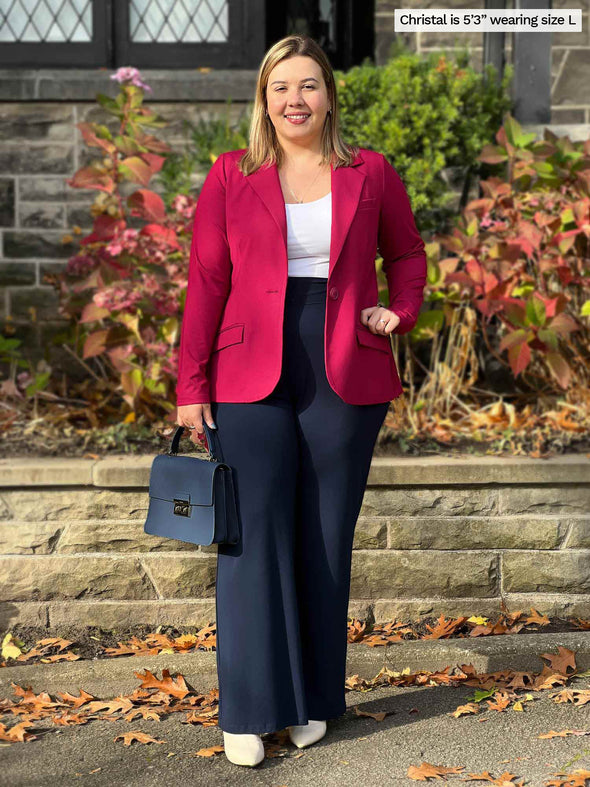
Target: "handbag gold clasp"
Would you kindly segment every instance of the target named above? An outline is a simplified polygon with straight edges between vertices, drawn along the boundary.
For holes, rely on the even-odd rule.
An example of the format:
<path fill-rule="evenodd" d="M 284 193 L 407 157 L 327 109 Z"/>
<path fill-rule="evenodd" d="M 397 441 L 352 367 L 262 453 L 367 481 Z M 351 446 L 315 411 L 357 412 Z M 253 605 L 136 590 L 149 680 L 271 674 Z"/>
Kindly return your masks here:
<path fill-rule="evenodd" d="M 187 500 L 177 499 L 173 499 L 174 505 L 173 513 L 176 515 L 188 517 L 190 516 L 190 502 Z"/>

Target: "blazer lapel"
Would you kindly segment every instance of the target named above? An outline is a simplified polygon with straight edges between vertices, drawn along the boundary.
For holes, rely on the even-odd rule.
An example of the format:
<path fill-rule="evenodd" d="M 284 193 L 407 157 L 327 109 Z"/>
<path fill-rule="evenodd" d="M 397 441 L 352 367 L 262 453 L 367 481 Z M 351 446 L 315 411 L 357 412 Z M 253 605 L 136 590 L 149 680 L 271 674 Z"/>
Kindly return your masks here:
<path fill-rule="evenodd" d="M 360 151 L 351 165 L 347 167 L 331 168 L 332 214 L 329 271 L 330 276 L 342 250 L 348 232 L 357 209 L 366 175 L 358 166 L 364 162 Z M 275 220 L 283 241 L 285 265 L 287 265 L 287 227 L 285 203 L 279 178 L 277 165 L 273 163 L 271 167 L 263 166 L 246 178 Z"/>

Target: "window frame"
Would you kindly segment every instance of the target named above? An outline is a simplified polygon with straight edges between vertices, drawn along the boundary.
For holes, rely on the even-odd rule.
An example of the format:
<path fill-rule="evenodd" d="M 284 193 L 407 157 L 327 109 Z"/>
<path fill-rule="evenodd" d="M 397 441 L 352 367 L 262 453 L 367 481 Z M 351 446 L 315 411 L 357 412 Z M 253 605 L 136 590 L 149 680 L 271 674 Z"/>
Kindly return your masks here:
<path fill-rule="evenodd" d="M 0 42 L 0 67 L 26 67 L 30 68 L 47 67 L 99 67 L 108 65 L 110 58 L 110 37 L 108 32 L 111 28 L 110 19 L 110 0 L 91 0 L 92 10 L 92 37 L 90 41 L 84 42 Z"/>
<path fill-rule="evenodd" d="M 0 46 L 0 67 L 13 68 L 51 68 L 55 67 L 74 68 L 116 68 L 130 65 L 140 68 L 180 69 L 206 67 L 235 69 L 257 67 L 264 48 L 265 36 L 266 0 L 228 0 L 228 42 L 166 43 L 135 43 L 130 41 L 129 16 L 129 0 L 92 0 L 92 40 L 87 42 L 3 42 Z"/>

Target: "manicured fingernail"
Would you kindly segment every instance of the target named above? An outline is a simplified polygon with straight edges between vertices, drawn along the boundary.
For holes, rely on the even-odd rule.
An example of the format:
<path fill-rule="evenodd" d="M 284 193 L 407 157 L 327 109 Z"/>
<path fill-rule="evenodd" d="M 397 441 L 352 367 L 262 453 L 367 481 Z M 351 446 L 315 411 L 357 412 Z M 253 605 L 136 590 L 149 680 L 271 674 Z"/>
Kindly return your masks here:
<path fill-rule="evenodd" d="M 210 426 L 215 429 L 217 429 L 217 425 L 213 422 L 211 422 Z"/>

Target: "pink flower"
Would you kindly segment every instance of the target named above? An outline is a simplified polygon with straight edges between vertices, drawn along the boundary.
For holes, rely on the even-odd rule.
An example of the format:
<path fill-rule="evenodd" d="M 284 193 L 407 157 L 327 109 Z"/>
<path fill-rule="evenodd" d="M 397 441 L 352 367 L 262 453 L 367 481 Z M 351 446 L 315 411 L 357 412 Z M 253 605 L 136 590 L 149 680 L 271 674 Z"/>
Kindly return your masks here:
<path fill-rule="evenodd" d="M 99 262 L 83 252 L 82 254 L 72 256 L 69 260 L 66 266 L 66 272 L 71 275 L 83 276 L 88 274 L 98 266 Z"/>
<path fill-rule="evenodd" d="M 26 371 L 24 371 L 16 375 L 16 379 L 19 386 L 24 390 L 26 387 L 33 379 L 30 373 Z"/>
<path fill-rule="evenodd" d="M 124 83 L 129 82 L 133 85 L 152 92 L 152 88 L 142 81 L 141 75 L 138 69 L 129 66 L 119 68 L 114 75 L 111 75 L 111 79 L 121 84 Z"/>
<path fill-rule="evenodd" d="M 121 243 L 111 243 L 105 247 L 108 252 L 113 256 L 118 256 L 121 252 L 123 248 L 123 247 Z"/>
<path fill-rule="evenodd" d="M 136 305 L 143 295 L 138 291 L 131 291 L 123 287 L 113 286 L 109 288 L 105 288 L 94 293 L 93 298 L 93 302 L 101 308 L 105 308 L 111 312 L 121 312 L 128 311 L 135 314 L 137 310 Z"/>

